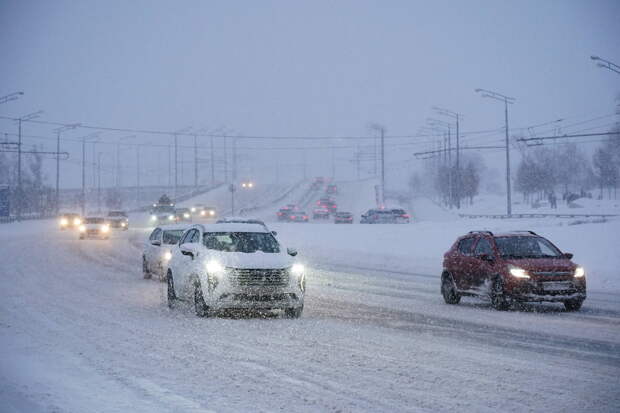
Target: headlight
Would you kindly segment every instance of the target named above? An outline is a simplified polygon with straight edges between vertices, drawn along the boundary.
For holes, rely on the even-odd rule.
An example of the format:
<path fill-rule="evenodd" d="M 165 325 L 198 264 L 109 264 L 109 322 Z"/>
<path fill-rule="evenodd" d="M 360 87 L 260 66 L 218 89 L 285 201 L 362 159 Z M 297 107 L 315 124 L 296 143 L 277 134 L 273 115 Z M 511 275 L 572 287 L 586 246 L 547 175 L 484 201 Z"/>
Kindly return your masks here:
<path fill-rule="evenodd" d="M 515 266 L 509 266 L 509 271 L 512 276 L 516 278 L 527 279 L 531 278 L 530 277 L 526 270 L 523 269 Z"/>
<path fill-rule="evenodd" d="M 190 217 L 189 213 L 184 213 L 184 218 L 189 218 Z"/>
<path fill-rule="evenodd" d="M 81 232 L 85 232 L 86 231 L 86 227 L 83 225 L 82 224 L 79 228 L 80 233 Z"/>
<path fill-rule="evenodd" d="M 196 212 L 196 208 L 194 207 L 192 207 L 191 210 L 191 212 Z"/>
<path fill-rule="evenodd" d="M 296 263 L 291 268 L 291 273 L 292 273 L 297 276 L 303 275 L 305 268 L 302 264 Z"/>
<path fill-rule="evenodd" d="M 66 218 L 62 218 L 60 222 L 61 227 L 62 226 L 64 226 L 68 225 L 68 220 Z"/>
<path fill-rule="evenodd" d="M 585 276 L 585 269 L 582 267 L 580 266 L 575 269 L 574 276 L 576 278 L 581 278 Z"/>
<path fill-rule="evenodd" d="M 215 211 L 211 210 L 210 212 L 209 210 L 209 213 L 211 216 L 215 215 Z"/>
<path fill-rule="evenodd" d="M 163 257 L 165 261 L 169 261 L 172 257 L 172 255 L 170 251 L 167 251 L 165 252 Z"/>
<path fill-rule="evenodd" d="M 201 215 L 203 216 L 207 213 L 204 211 L 205 210 L 201 211 Z"/>
<path fill-rule="evenodd" d="M 168 220 L 174 220 L 175 216 L 174 218 L 174 215 L 169 215 L 168 218 Z"/>
<path fill-rule="evenodd" d="M 155 221 L 157 220 L 157 216 L 153 215 L 152 215 L 150 219 L 152 220 L 150 221 Z"/>
<path fill-rule="evenodd" d="M 209 274 L 216 274 L 221 273 L 224 271 L 224 267 L 218 261 L 212 260 L 208 261 L 206 265 L 206 269 Z"/>
<path fill-rule="evenodd" d="M 125 227 L 126 225 L 126 223 L 124 222 L 120 224 L 122 225 L 120 226 Z"/>
<path fill-rule="evenodd" d="M 82 223 L 81 219 L 77 218 L 75 218 L 73 222 L 74 225 L 77 226 L 81 225 Z"/>
<path fill-rule="evenodd" d="M 101 231 L 104 233 L 108 232 L 109 230 L 109 226 L 107 225 L 102 225 L 101 227 Z"/>

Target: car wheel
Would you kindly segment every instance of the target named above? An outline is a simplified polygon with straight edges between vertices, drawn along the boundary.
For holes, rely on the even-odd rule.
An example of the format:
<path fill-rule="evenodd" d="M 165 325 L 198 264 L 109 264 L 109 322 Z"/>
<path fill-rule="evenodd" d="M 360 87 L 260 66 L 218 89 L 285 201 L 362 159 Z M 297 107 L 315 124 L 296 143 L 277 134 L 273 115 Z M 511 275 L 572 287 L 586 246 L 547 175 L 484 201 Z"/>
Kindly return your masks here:
<path fill-rule="evenodd" d="M 295 319 L 300 318 L 303 311 L 303 305 L 297 308 L 286 308 L 284 311 L 286 319 L 287 318 Z"/>
<path fill-rule="evenodd" d="M 496 277 L 493 282 L 491 289 L 490 296 L 492 306 L 497 310 L 501 311 L 505 311 L 509 308 L 510 304 L 504 292 L 503 280 L 499 277 Z"/>
<path fill-rule="evenodd" d="M 174 287 L 174 283 L 172 273 L 171 271 L 168 271 L 167 276 L 167 298 L 168 306 L 169 308 L 173 308 L 176 300 L 177 299 Z"/>
<path fill-rule="evenodd" d="M 195 312 L 198 317 L 208 317 L 210 314 L 210 310 L 205 301 L 200 283 L 196 283 L 194 289 L 194 306 Z"/>
<path fill-rule="evenodd" d="M 143 255 L 143 278 L 146 279 L 151 279 L 152 275 L 148 268 L 148 266 L 146 258 Z"/>
<path fill-rule="evenodd" d="M 582 306 L 584 300 L 582 299 L 572 299 L 574 300 L 570 300 L 564 301 L 564 304 L 566 311 L 579 311 Z"/>
<path fill-rule="evenodd" d="M 457 290 L 451 275 L 446 273 L 442 276 L 441 291 L 442 295 L 446 304 L 457 304 L 461 301 L 461 297 Z"/>

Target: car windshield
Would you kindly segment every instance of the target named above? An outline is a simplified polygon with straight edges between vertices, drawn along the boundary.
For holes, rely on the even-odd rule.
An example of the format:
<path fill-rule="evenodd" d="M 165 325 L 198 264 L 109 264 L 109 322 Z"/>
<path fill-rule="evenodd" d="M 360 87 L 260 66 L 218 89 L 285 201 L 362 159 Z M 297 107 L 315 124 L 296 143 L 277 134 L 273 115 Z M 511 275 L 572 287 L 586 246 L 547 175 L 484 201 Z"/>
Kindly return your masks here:
<path fill-rule="evenodd" d="M 174 213 L 175 211 L 174 207 L 169 205 L 165 206 L 161 205 L 163 206 L 157 206 L 153 208 L 153 212 L 156 213 Z"/>
<path fill-rule="evenodd" d="M 402 209 L 394 209 L 393 208 L 392 213 L 401 215 L 405 215 L 407 213 Z"/>
<path fill-rule="evenodd" d="M 101 224 L 105 222 L 106 221 L 102 218 L 86 218 L 85 221 L 86 224 Z"/>
<path fill-rule="evenodd" d="M 126 213 L 118 211 L 112 211 L 107 215 L 110 217 L 125 217 L 127 216 Z"/>
<path fill-rule="evenodd" d="M 548 241 L 544 238 L 531 236 L 512 236 L 508 237 L 495 237 L 496 244 L 500 254 L 504 258 L 552 258 L 561 257 L 562 253 Z"/>
<path fill-rule="evenodd" d="M 179 240 L 183 233 L 183 230 L 164 230 L 162 240 L 164 244 L 171 244 L 169 245 L 177 244 Z"/>
<path fill-rule="evenodd" d="M 266 253 L 280 253 L 280 247 L 277 241 L 271 233 L 265 232 L 213 232 L 204 234 L 203 242 L 207 249 L 216 250 L 226 252 L 234 252 L 253 253 L 259 251 Z"/>

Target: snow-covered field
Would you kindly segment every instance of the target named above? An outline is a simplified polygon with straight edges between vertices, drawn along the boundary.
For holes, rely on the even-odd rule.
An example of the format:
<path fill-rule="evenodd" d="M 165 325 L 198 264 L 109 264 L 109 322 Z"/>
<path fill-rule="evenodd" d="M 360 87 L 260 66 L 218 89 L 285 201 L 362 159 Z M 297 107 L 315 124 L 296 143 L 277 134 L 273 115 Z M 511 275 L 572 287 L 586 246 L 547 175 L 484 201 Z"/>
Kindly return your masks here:
<path fill-rule="evenodd" d="M 616 411 L 620 409 L 620 259 L 617 249 L 620 221 L 571 225 L 575 220 L 504 220 L 460 219 L 421 197 L 412 204 L 413 223 L 409 225 L 332 225 L 327 223 L 289 224 L 272 223 L 277 206 L 256 210 L 254 215 L 266 219 L 285 245 L 299 249 L 301 259 L 311 268 L 303 318 L 197 318 L 190 309 L 169 310 L 165 304 L 165 284 L 141 278 L 141 245 L 149 229 L 134 224 L 143 217 L 132 217 L 133 228 L 106 241 L 79 241 L 73 232 L 59 232 L 52 221 L 16 223 L 0 226 L 0 272 L 4 292 L 0 305 L 0 411 L 108 412 L 203 411 Z M 552 240 L 588 270 L 589 296 L 580 312 L 568 313 L 559 305 L 524 305 L 507 312 L 497 312 L 480 299 L 464 299 L 458 307 L 444 304 L 438 289 L 442 255 L 458 235 L 473 229 L 531 229 Z M 359 216 L 374 199 L 371 183 L 340 183 L 339 205 Z M 304 188 L 298 188 L 284 204 L 304 195 Z M 255 203 L 258 193 L 239 203 Z M 272 189 L 269 197 L 282 190 Z"/>

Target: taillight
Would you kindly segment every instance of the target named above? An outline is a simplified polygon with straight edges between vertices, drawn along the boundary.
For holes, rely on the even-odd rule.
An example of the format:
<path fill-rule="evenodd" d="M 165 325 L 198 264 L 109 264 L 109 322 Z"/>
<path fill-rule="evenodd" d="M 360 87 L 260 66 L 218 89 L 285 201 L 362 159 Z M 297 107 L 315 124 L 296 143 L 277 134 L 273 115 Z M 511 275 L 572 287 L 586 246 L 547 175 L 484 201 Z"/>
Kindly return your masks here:
<path fill-rule="evenodd" d="M 308 216 L 303 216 L 303 219 L 308 219 Z"/>
<path fill-rule="evenodd" d="M 407 214 L 402 215 L 403 218 L 407 218 L 411 217 Z"/>
<path fill-rule="evenodd" d="M 289 218 L 294 219 L 297 217 L 293 215 Z"/>

